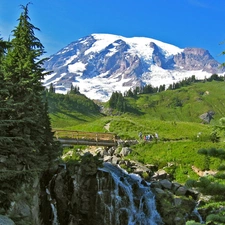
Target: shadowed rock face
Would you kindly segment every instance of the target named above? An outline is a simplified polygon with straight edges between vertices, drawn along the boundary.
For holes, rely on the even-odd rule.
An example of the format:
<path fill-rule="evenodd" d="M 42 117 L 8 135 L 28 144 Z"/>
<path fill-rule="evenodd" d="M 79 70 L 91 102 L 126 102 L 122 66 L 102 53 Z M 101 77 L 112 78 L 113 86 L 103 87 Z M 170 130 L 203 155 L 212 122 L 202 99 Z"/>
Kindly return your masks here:
<path fill-rule="evenodd" d="M 195 206 L 195 200 L 190 198 L 191 194 L 189 194 L 187 189 L 178 184 L 173 184 L 168 180 L 155 181 L 150 185 L 142 179 L 135 176 L 131 176 L 112 164 L 106 163 L 103 168 L 98 168 L 96 164 L 89 159 L 86 163 L 79 165 L 70 165 L 69 168 L 58 170 L 53 176 L 48 185 L 50 193 L 49 202 L 42 205 L 42 217 L 43 221 L 46 225 L 50 225 L 54 218 L 54 214 L 45 210 L 50 208 L 47 204 L 53 204 L 56 210 L 57 220 L 60 225 L 75 225 L 79 224 L 86 225 L 111 225 L 130 224 L 163 225 L 179 225 L 183 224 L 190 218 Z M 47 199 L 44 196 L 42 198 Z"/>
<path fill-rule="evenodd" d="M 58 168 L 53 168 L 43 173 L 41 179 L 38 175 L 33 181 L 32 179 L 21 188 L 14 195 L 10 209 L 3 214 L 12 216 L 12 220 L 5 216 L 0 215 L 0 221 L 4 221 L 8 225 L 18 224 L 49 225 L 113 225 L 129 224 L 138 225 L 183 225 L 187 220 L 191 219 L 192 213 L 196 205 L 197 194 L 181 185 L 170 181 L 166 179 L 158 180 L 149 183 L 142 178 L 136 174 L 130 174 L 126 173 L 117 166 L 105 162 L 102 168 L 102 160 L 93 156 L 89 153 L 86 153 L 85 157 L 80 164 L 60 164 Z"/>
<path fill-rule="evenodd" d="M 153 42 L 151 42 L 150 45 L 150 47 L 154 49 L 152 55 L 154 65 L 155 64 L 159 67 L 163 68 L 164 69 L 174 69 L 174 62 L 173 57 L 167 58 L 165 56 L 163 52 L 163 51 L 164 50 L 159 47 Z"/>
<path fill-rule="evenodd" d="M 201 70 L 206 71 L 212 73 L 217 73 L 219 70 L 219 63 L 215 61 L 208 51 L 200 48 L 185 48 L 183 52 L 174 56 L 174 61 L 176 65 L 176 66 L 181 67 L 186 70 Z"/>

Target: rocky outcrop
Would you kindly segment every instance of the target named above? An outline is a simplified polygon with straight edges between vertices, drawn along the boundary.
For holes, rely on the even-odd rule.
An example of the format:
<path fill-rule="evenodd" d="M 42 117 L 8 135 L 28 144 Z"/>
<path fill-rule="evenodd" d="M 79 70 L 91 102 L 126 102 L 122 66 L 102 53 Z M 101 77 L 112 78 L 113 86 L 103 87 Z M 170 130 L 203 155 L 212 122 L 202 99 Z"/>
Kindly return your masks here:
<path fill-rule="evenodd" d="M 173 57 L 166 58 L 163 52 L 163 49 L 162 49 L 153 42 L 151 42 L 150 45 L 150 47 L 154 49 L 152 55 L 153 63 L 157 65 L 157 66 L 162 68 L 165 69 L 174 69 L 174 64 L 175 64 L 173 60 Z"/>
<path fill-rule="evenodd" d="M 204 113 L 198 117 L 202 120 L 203 123 L 209 124 L 211 120 L 212 120 L 215 113 L 213 111 L 209 111 L 205 113 Z"/>
<path fill-rule="evenodd" d="M 22 173 L 19 178 L 13 178 L 15 183 L 17 183 L 17 186 L 13 187 L 9 187 L 5 194 L 8 190 L 8 195 L 10 203 L 9 207 L 0 208 L 1 213 L 5 215 L 0 215 L 0 224 L 3 225 L 25 224 L 40 225 L 41 221 L 39 216 L 40 194 L 40 177 L 38 173 L 34 172 L 27 172 L 25 179 Z M 9 191 L 14 188 L 13 194 Z M 22 179 L 22 186 L 20 183 Z M 9 183 L 11 182 L 7 181 L 9 185 Z"/>
<path fill-rule="evenodd" d="M 111 164 L 107 164 L 99 167 L 100 161 L 95 158 L 90 154 L 86 152 L 85 159 L 81 164 L 75 164 L 67 165 L 67 169 L 62 167 L 52 174 L 52 178 L 48 185 L 49 191 L 51 197 L 50 199 L 47 192 L 42 192 L 42 199 L 47 199 L 42 207 L 43 211 L 41 210 L 42 219 L 46 225 L 50 225 L 49 220 L 53 221 L 55 217 L 61 225 L 67 224 L 74 225 L 81 224 L 110 225 L 129 224 L 132 220 L 135 225 L 135 221 L 143 220 L 141 224 L 147 224 L 184 225 L 187 220 L 191 218 L 196 205 L 196 201 L 198 194 L 182 185 L 169 181 L 168 179 L 156 180 L 149 183 L 139 176 L 138 170 L 136 176 L 127 174 L 117 166 Z M 149 218 L 151 214 L 150 221 L 146 222 Z M 51 209 L 55 209 L 55 214 Z M 154 209 L 153 204 L 156 208 Z"/>
<path fill-rule="evenodd" d="M 217 73 L 223 70 L 219 70 L 219 63 L 212 57 L 208 51 L 201 48 L 185 48 L 183 52 L 178 54 L 174 56 L 174 62 L 176 65 L 177 66 L 185 70 L 201 70 L 206 71 L 212 73 Z"/>
<path fill-rule="evenodd" d="M 41 178 L 38 176 L 26 184 L 15 194 L 14 199 L 9 210 L 5 213 L 7 216 L 0 216 L 0 220 L 5 221 L 7 225 L 19 224 L 46 225 L 58 224 L 63 225 L 104 225 L 135 224 L 140 224 L 169 225 L 184 225 L 187 220 L 191 218 L 196 205 L 196 201 L 198 194 L 182 185 L 174 183 L 167 179 L 165 174 L 154 178 L 154 181 L 148 182 L 149 178 L 155 173 L 156 168 L 152 165 L 143 165 L 139 163 L 125 160 L 119 157 L 114 161 L 114 165 L 110 163 L 103 163 L 102 158 L 97 153 L 96 157 L 89 153 L 85 153 L 82 158 L 81 162 L 77 163 L 60 164 L 57 168 L 53 168 L 43 173 Z M 132 175 L 126 172 L 119 167 L 125 165 L 132 170 Z M 147 180 L 143 179 L 146 175 Z"/>

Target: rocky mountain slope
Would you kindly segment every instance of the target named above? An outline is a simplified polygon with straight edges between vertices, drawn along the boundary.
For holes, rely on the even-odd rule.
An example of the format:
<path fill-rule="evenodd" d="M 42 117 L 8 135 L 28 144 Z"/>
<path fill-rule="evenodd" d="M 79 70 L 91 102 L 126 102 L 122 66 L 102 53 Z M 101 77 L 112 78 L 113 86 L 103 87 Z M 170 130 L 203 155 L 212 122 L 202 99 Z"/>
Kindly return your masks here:
<path fill-rule="evenodd" d="M 82 38 L 70 44 L 55 54 L 51 56 L 49 60 L 44 65 L 46 69 L 54 72 L 50 75 L 46 76 L 44 80 L 44 84 L 47 88 L 52 83 L 55 87 L 57 93 L 67 93 L 72 84 L 80 88 L 80 92 L 92 99 L 98 99 L 106 102 L 110 97 L 113 91 L 119 91 L 123 93 L 133 87 L 149 84 L 154 86 L 167 85 L 180 81 L 187 77 L 194 75 L 199 79 L 203 79 L 210 76 L 214 73 L 219 74 L 223 72 L 221 68 L 219 68 L 220 64 L 212 57 L 208 51 L 200 48 L 186 48 L 182 49 L 170 44 L 165 43 L 151 38 L 139 37 L 128 38 L 121 36 L 109 34 L 92 34 L 92 35 Z"/>

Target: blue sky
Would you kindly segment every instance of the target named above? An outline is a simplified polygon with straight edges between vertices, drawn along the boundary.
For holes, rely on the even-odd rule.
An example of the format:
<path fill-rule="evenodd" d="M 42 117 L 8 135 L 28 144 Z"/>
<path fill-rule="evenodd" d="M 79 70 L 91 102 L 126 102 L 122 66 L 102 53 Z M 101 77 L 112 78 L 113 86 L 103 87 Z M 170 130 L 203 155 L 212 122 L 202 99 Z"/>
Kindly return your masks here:
<path fill-rule="evenodd" d="M 32 24 L 41 29 L 41 32 L 36 32 L 36 36 L 38 36 L 45 48 L 47 55 L 53 54 L 73 41 L 93 33 L 108 33 L 120 35 L 127 37 L 140 36 L 153 38 L 168 43 L 175 45 L 181 48 L 188 47 L 200 47 L 208 50 L 217 61 L 221 62 L 225 62 L 225 56 L 220 56 L 220 53 L 225 50 L 225 44 L 221 44 L 225 39 L 225 0 L 30 0 L 32 3 L 29 7 L 29 13 Z M 29 0 L 0 0 L 0 37 L 7 40 L 15 26 L 18 24 L 17 20 L 21 12 L 20 5 L 28 4 Z"/>

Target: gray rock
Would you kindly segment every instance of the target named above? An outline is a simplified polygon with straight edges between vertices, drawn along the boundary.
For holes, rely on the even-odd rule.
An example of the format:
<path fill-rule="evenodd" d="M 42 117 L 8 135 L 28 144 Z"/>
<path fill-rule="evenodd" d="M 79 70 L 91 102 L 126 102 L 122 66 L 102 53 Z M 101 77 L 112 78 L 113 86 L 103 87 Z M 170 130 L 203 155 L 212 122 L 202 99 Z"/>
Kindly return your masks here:
<path fill-rule="evenodd" d="M 168 176 L 169 176 L 165 170 L 161 169 L 157 171 L 157 173 L 156 171 L 152 177 L 153 180 L 164 179 L 168 178 Z"/>
<path fill-rule="evenodd" d="M 210 112 L 207 112 L 199 116 L 201 117 L 198 118 L 202 119 L 203 122 L 209 124 L 212 119 L 213 119 L 213 115 L 216 114 L 212 111 L 208 111 Z"/>
<path fill-rule="evenodd" d="M 187 189 L 186 187 L 182 186 L 180 186 L 175 193 L 175 194 L 179 196 L 183 196 L 186 195 Z"/>
<path fill-rule="evenodd" d="M 160 188 L 154 188 L 155 194 L 158 195 L 162 195 L 166 193 Z"/>
<path fill-rule="evenodd" d="M 7 161 L 8 157 L 6 156 L 1 156 L 0 161 L 0 163 L 3 163 Z"/>
<path fill-rule="evenodd" d="M 109 156 L 105 155 L 103 159 L 104 162 L 111 162 L 112 160 L 112 156 Z"/>
<path fill-rule="evenodd" d="M 160 180 L 160 183 L 162 187 L 166 189 L 171 190 L 172 184 L 169 180 L 165 179 L 164 180 Z"/>
<path fill-rule="evenodd" d="M 119 158 L 115 156 L 113 156 L 111 162 L 112 160 L 112 164 L 118 164 L 119 160 Z"/>
<path fill-rule="evenodd" d="M 20 202 L 16 202 L 13 206 L 11 210 L 11 213 L 15 215 L 17 215 L 23 217 L 30 217 L 31 215 L 31 210 L 27 203 L 22 200 Z"/>
<path fill-rule="evenodd" d="M 171 189 L 174 194 L 177 190 L 181 185 L 181 184 L 174 182 L 172 185 L 172 189 Z"/>
<path fill-rule="evenodd" d="M 122 155 L 120 156 L 125 156 L 129 155 L 132 151 L 129 147 L 123 147 L 120 153 Z"/>
<path fill-rule="evenodd" d="M 14 225 L 16 224 L 12 221 L 14 220 L 12 220 L 6 216 L 2 215 L 0 215 L 0 225 Z"/>
<path fill-rule="evenodd" d="M 108 154 L 111 156 L 113 156 L 114 152 L 115 152 L 115 148 L 113 147 L 108 149 Z"/>

